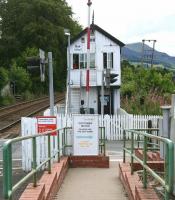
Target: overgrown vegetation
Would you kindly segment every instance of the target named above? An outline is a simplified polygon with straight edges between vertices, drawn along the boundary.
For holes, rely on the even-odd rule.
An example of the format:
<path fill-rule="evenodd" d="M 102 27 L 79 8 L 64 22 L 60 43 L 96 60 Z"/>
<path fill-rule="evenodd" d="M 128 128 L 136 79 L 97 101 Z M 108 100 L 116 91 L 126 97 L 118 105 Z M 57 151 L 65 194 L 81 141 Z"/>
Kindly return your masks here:
<path fill-rule="evenodd" d="M 161 111 L 160 106 L 166 104 L 170 104 L 171 99 L 171 95 L 175 89 L 175 85 L 173 81 L 173 73 L 167 70 L 168 69 L 150 68 L 149 69 L 139 66 L 134 66 L 130 64 L 126 61 L 123 61 L 122 66 L 122 84 L 121 88 L 122 100 L 122 108 L 124 108 L 127 112 L 131 113 L 140 114 L 161 114 Z"/>
<path fill-rule="evenodd" d="M 72 17 L 72 11 L 65 0 L 7 0 L 9 1 L 0 0 L 0 69 L 3 71 L 0 71 L 0 89 L 12 81 L 16 83 L 16 92 L 21 95 L 24 93 L 29 95 L 33 94 L 38 95 L 45 93 L 48 93 L 48 80 L 44 83 L 40 83 L 39 70 L 31 71 L 27 71 L 26 57 L 31 56 L 37 56 L 39 47 L 45 51 L 45 52 L 52 51 L 54 60 L 54 87 L 56 91 L 64 90 L 66 75 L 66 53 L 67 39 L 64 33 L 64 28 L 69 29 L 73 38 L 81 29 L 81 26 Z M 3 75 L 1 78 L 1 72 Z"/>

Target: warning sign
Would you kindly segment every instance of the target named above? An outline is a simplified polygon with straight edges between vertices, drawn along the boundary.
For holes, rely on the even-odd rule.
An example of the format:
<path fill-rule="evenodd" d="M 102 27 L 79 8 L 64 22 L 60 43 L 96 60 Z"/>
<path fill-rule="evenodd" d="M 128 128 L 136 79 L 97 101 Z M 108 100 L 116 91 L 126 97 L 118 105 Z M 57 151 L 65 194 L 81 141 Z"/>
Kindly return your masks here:
<path fill-rule="evenodd" d="M 41 116 L 37 117 L 37 123 L 38 133 L 42 133 L 48 131 L 56 130 L 57 128 L 56 117 L 54 116 L 42 116 L 40 117 Z M 50 135 L 54 136 L 57 135 L 57 132 L 55 132 Z"/>

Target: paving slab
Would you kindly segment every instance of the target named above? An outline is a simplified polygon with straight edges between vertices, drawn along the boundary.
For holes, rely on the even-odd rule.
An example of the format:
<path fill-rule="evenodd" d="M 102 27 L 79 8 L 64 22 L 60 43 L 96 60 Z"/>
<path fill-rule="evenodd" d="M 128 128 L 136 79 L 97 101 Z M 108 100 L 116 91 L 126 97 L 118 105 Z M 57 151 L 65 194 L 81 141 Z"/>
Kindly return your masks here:
<path fill-rule="evenodd" d="M 79 199 L 80 200 L 128 200 L 127 196 L 121 183 L 118 176 L 118 162 L 110 162 L 110 168 L 108 169 L 90 168 L 70 168 L 62 185 L 54 200 L 75 200 Z"/>

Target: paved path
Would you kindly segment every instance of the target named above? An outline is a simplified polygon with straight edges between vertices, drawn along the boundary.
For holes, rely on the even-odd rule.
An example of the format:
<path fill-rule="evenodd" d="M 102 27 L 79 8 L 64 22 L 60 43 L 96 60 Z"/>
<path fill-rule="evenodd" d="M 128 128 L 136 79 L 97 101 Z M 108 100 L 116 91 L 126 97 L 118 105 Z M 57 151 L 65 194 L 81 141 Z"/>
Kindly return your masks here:
<path fill-rule="evenodd" d="M 118 177 L 118 163 L 116 162 L 111 162 L 110 167 L 109 169 L 86 168 L 75 168 L 69 169 L 68 173 L 60 189 L 60 190 L 55 198 L 55 200 L 107 200 L 125 200 L 129 199 L 127 198 L 122 185 Z"/>

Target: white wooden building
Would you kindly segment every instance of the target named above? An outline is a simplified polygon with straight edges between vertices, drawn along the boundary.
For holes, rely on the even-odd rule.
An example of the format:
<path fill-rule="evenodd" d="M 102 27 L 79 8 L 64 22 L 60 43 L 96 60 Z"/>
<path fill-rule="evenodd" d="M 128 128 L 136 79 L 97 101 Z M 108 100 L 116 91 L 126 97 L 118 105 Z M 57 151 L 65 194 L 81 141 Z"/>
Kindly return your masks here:
<path fill-rule="evenodd" d="M 107 89 L 104 85 L 104 114 L 116 114 L 119 107 L 120 109 L 120 97 L 121 75 L 121 49 L 124 45 L 123 43 L 108 33 L 97 25 L 93 24 L 91 27 L 91 35 L 90 42 L 91 40 L 90 49 L 90 85 L 89 104 L 91 109 L 91 113 L 101 114 L 101 97 L 102 77 L 102 73 L 106 73 L 106 69 L 110 69 L 110 73 L 117 73 L 118 75 L 117 79 L 118 79 L 115 83 L 111 84 L 110 89 Z M 80 108 L 85 107 L 86 105 L 86 78 L 87 56 L 87 32 L 85 28 L 84 30 L 77 35 L 71 42 L 70 49 L 70 63 L 71 67 L 70 76 L 70 94 L 71 96 L 70 101 L 71 113 L 80 113 Z"/>

